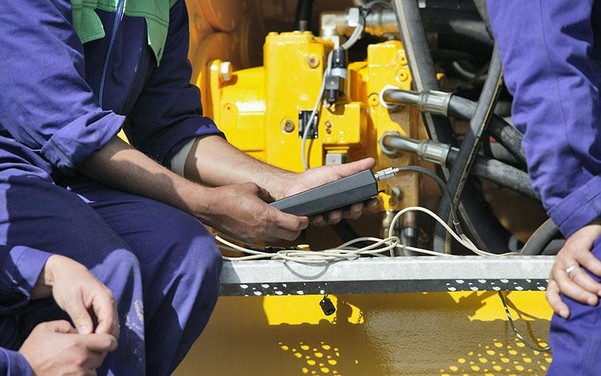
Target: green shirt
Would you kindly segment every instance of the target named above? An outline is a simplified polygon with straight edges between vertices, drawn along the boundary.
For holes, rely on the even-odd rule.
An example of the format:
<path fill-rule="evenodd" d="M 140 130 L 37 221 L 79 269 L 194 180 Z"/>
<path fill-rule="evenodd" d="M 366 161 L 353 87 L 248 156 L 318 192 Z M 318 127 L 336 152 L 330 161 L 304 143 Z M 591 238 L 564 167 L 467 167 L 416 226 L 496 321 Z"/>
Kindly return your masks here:
<path fill-rule="evenodd" d="M 169 12 L 171 8 L 178 0 L 125 0 L 125 15 L 145 18 L 147 25 L 148 44 L 153 51 L 159 66 L 167 37 L 169 24 Z M 77 34 L 83 43 L 102 38 L 106 35 L 102 22 L 96 13 L 95 9 L 111 12 L 116 12 L 119 0 L 71 0 L 72 8 L 73 26 Z"/>

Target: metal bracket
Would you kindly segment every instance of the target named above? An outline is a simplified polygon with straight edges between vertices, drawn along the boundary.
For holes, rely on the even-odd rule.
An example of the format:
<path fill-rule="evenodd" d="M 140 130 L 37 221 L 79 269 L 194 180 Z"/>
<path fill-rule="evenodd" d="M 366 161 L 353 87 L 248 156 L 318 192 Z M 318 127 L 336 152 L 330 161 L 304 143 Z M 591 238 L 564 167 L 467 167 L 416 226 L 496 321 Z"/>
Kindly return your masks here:
<path fill-rule="evenodd" d="M 548 277 L 555 256 L 526 256 L 504 257 L 461 256 L 455 257 L 436 256 L 431 257 L 361 258 L 356 260 L 332 262 L 317 265 L 275 260 L 225 262 L 221 277 L 221 295 L 226 296 L 300 295 L 311 294 L 337 293 L 341 294 L 354 293 L 442 292 L 465 291 L 545 291 Z"/>

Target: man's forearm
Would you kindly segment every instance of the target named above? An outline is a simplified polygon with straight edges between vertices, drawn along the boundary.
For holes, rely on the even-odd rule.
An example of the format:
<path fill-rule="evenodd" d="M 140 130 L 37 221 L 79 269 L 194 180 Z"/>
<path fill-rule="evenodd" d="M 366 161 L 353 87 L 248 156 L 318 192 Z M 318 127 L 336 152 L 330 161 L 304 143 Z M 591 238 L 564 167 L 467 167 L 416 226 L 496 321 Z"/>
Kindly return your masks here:
<path fill-rule="evenodd" d="M 235 148 L 220 136 L 208 136 L 196 140 L 186 160 L 185 171 L 186 177 L 210 186 L 218 186 L 252 182 L 266 189 L 277 199 L 283 197 L 283 192 L 291 177 L 295 176 L 295 173 L 281 169 L 260 161 Z"/>
<path fill-rule="evenodd" d="M 203 200 L 198 200 L 198 196 L 204 188 L 174 173 L 162 166 L 117 137 L 116 137 L 82 164 L 80 171 L 99 182 L 118 189 L 150 198 L 166 203 L 192 214 L 203 210 L 198 204 Z"/>

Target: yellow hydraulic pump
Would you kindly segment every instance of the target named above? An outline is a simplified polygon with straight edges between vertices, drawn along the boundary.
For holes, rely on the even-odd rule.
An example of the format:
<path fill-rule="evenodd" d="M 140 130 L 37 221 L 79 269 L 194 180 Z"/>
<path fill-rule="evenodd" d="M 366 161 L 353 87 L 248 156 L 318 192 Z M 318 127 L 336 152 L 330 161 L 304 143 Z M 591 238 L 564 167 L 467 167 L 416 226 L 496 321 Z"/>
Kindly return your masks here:
<path fill-rule="evenodd" d="M 264 48 L 264 66 L 235 71 L 229 61 L 214 60 L 194 83 L 202 89 L 204 113 L 213 118 L 224 132 L 231 143 L 254 157 L 280 167 L 302 172 L 303 166 L 301 155 L 303 124 L 316 106 L 322 86 L 329 53 L 334 47 L 332 42 L 315 36 L 309 32 L 296 32 L 278 33 L 272 32 L 267 36 Z M 369 155 L 377 160 L 376 169 L 415 164 L 414 156 L 407 154 L 392 158 L 382 152 L 378 141 L 384 133 L 392 131 L 411 138 L 420 138 L 422 125 L 419 113 L 411 108 L 388 109 L 381 105 L 379 94 L 385 86 L 392 85 L 405 89 L 411 89 L 411 76 L 401 41 L 389 41 L 368 46 L 367 61 L 348 63 L 348 72 L 340 94 L 330 106 L 319 104 L 317 131 L 309 136 L 305 145 L 306 160 L 309 167 L 360 159 Z M 386 211 L 395 211 L 418 204 L 419 177 L 411 172 L 388 180 L 380 187 L 382 206 Z"/>

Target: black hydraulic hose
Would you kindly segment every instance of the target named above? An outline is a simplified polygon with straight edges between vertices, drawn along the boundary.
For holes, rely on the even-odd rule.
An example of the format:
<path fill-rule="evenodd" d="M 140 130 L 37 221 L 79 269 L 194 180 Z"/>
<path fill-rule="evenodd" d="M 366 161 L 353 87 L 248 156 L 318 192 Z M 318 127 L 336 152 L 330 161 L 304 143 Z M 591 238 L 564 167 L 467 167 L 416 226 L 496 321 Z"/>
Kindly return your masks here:
<path fill-rule="evenodd" d="M 485 46 L 492 48 L 494 41 L 489 34 L 484 23 L 475 14 L 475 17 L 469 17 L 469 13 L 454 10 L 444 9 L 425 9 L 422 13 L 422 18 L 425 26 L 430 31 L 458 36 L 465 40 L 477 42 L 479 46 Z"/>
<path fill-rule="evenodd" d="M 439 89 L 435 70 L 419 8 L 416 0 L 394 0 L 395 9 L 401 37 L 407 55 L 414 86 L 417 91 L 426 91 Z M 464 223 L 468 227 L 473 238 L 480 244 L 486 244 L 488 249 L 505 249 L 510 234 L 504 229 L 487 205 L 482 195 L 475 185 L 469 184 L 465 188 L 465 196 L 459 210 Z M 451 144 L 453 139 L 452 129 L 448 120 L 444 117 L 422 114 L 430 140 Z M 436 230 L 435 239 L 443 237 L 446 231 L 441 226 L 437 226 Z M 442 175 L 448 179 L 449 173 L 447 168 L 442 168 Z M 444 247 L 435 247 L 434 249 L 440 252 L 444 252 Z"/>
<path fill-rule="evenodd" d="M 488 127 L 489 133 L 502 145 L 525 167 L 526 159 L 524 151 L 522 147 L 522 142 L 523 136 L 521 132 L 498 115 L 493 115 L 490 120 Z M 468 99 L 454 95 L 450 99 L 448 109 L 449 116 L 466 121 L 470 121 L 473 117 L 477 107 L 476 103 Z"/>
<path fill-rule="evenodd" d="M 480 16 L 486 27 L 488 34 L 492 39 L 493 35 L 490 25 L 490 22 L 488 14 L 487 3 L 486 5 L 486 0 L 473 0 L 473 2 Z"/>
<path fill-rule="evenodd" d="M 418 5 L 416 0 L 396 0 L 394 1 L 401 38 L 407 55 L 414 86 L 417 91 L 434 90 L 439 90 L 439 86 L 434 68 L 434 65 Z M 446 118 L 429 114 L 423 114 L 424 121 L 426 125 L 426 129 L 431 140 L 446 143 L 450 143 L 453 137 L 450 124 Z M 445 170 L 445 175 L 449 174 Z"/>
<path fill-rule="evenodd" d="M 459 151 L 457 148 L 452 148 L 448 145 L 435 143 L 428 141 L 416 140 L 404 137 L 397 133 L 388 133 L 383 135 L 380 141 L 381 147 L 384 152 L 389 155 L 395 155 L 395 152 L 407 152 L 416 154 L 420 159 L 437 164 L 443 164 L 447 167 L 452 168 L 457 162 Z M 497 160 L 480 155 L 476 155 L 470 173 L 476 176 L 484 178 L 504 187 L 508 188 L 534 199 L 539 200 L 531 186 L 529 178 L 526 172 Z"/>
<path fill-rule="evenodd" d="M 527 173 L 521 170 L 494 159 L 490 159 L 480 155 L 477 155 L 474 160 L 473 165 L 471 170 L 471 174 L 491 181 L 501 186 L 511 189 L 535 200 L 540 200 L 532 188 Z M 449 152 L 447 159 L 449 165 L 453 166 L 459 154 L 458 150 L 453 148 Z"/>
<path fill-rule="evenodd" d="M 523 164 L 516 159 L 504 146 L 499 143 L 495 142 L 490 142 L 490 140 L 484 140 L 483 146 L 484 154 L 492 158 L 508 164 L 512 166 L 516 166 L 525 171 Z"/>
<path fill-rule="evenodd" d="M 470 121 L 473 117 L 476 110 L 477 104 L 471 100 L 455 95 L 448 94 L 444 97 L 427 92 L 422 93 L 413 91 L 391 89 L 384 92 L 383 99 L 387 102 L 411 106 L 418 106 L 422 112 L 427 112 L 432 111 L 437 113 L 444 112 L 447 116 L 466 121 Z M 500 116 L 493 114 L 488 125 L 488 130 L 490 134 L 514 156 L 522 166 L 526 166 L 526 160 L 524 151 L 521 145 L 523 137 L 522 133 L 516 128 Z"/>
<path fill-rule="evenodd" d="M 470 121 L 470 127 L 466 133 L 457 157 L 456 163 L 451 170 L 447 184 L 453 195 L 453 201 L 450 202 L 443 196 L 439 210 L 439 216 L 445 220 L 449 220 L 451 207 L 458 207 L 462 197 L 465 185 L 470 173 L 471 168 L 480 146 L 481 138 L 492 115 L 495 103 L 502 85 L 502 67 L 500 58 L 497 47 L 495 46 L 491 59 L 489 71 L 473 116 Z M 475 238 L 476 246 L 488 250 L 487 245 Z M 450 238 L 447 234 L 444 244 L 444 250 L 450 249 Z M 436 237 L 435 240 L 441 241 L 440 237 Z"/>
<path fill-rule="evenodd" d="M 306 31 L 311 30 L 311 22 L 313 11 L 314 0 L 298 0 L 294 24 L 294 30 L 299 31 Z"/>
<path fill-rule="evenodd" d="M 553 240 L 557 237 L 560 233 L 558 228 L 553 221 L 549 218 L 532 234 L 526 243 L 523 247 L 521 251 L 521 255 L 538 255 L 542 254 L 545 249 L 550 243 Z"/>

